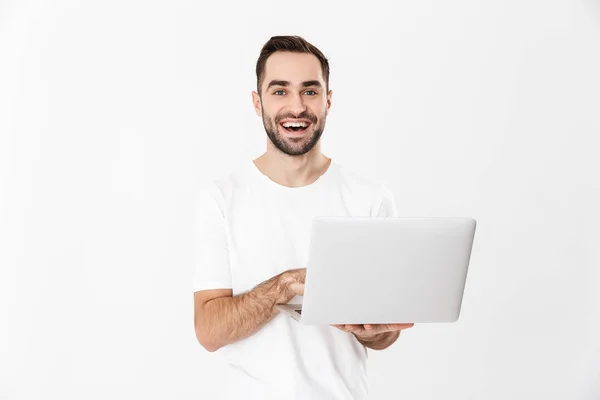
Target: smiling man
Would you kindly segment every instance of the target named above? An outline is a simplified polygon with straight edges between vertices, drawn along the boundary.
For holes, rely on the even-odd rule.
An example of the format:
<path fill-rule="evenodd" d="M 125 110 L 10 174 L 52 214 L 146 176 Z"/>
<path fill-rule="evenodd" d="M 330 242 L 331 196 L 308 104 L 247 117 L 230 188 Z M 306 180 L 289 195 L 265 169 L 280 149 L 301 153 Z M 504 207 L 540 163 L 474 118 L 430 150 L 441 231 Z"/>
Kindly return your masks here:
<path fill-rule="evenodd" d="M 319 79 L 314 79 L 315 67 L 315 56 L 311 53 L 276 52 L 268 58 L 269 77 L 288 76 L 296 76 L 300 81 L 281 80 L 276 78 L 264 83 L 265 89 L 261 88 L 266 77 L 258 79 L 258 92 L 253 93 L 254 104 L 257 114 L 262 115 L 265 130 L 271 142 L 281 153 L 291 156 L 301 156 L 310 152 L 318 142 L 324 130 L 326 117 L 329 109 L 330 99 L 323 76 L 322 72 L 318 75 Z"/>
<path fill-rule="evenodd" d="M 366 399 L 368 391 L 367 366 L 367 349 L 383 350 L 395 342 L 403 329 L 410 328 L 413 324 L 333 326 L 304 326 L 276 309 L 276 305 L 286 303 L 303 292 L 311 222 L 316 216 L 397 216 L 393 195 L 385 186 L 344 168 L 322 153 L 320 141 L 331 105 L 332 92 L 329 88 L 329 62 L 320 50 L 299 36 L 275 36 L 263 46 L 256 65 L 257 89 L 252 95 L 254 109 L 261 118 L 268 138 L 266 152 L 256 159 L 243 164 L 226 176 L 216 180 L 201 191 L 198 204 L 194 290 L 194 319 L 196 338 L 206 350 L 222 355 L 228 367 L 223 396 L 227 399 Z"/>

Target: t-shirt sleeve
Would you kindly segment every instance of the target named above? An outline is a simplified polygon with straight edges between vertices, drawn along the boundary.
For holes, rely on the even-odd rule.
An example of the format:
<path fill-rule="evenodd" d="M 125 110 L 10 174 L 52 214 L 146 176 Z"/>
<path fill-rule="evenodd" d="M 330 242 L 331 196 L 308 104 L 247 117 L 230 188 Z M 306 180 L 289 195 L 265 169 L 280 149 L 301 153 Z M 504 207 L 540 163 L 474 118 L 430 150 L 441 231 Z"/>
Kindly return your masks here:
<path fill-rule="evenodd" d="M 195 259 L 194 264 L 195 270 L 193 280 L 193 291 L 213 289 L 228 289 L 232 288 L 227 236 L 224 215 L 213 191 L 205 189 L 200 192 L 197 205 L 196 214 L 195 237 Z"/>
<path fill-rule="evenodd" d="M 398 213 L 396 204 L 394 196 L 390 189 L 383 185 L 382 184 L 380 192 L 380 200 L 379 208 L 377 214 L 378 217 L 397 217 Z"/>

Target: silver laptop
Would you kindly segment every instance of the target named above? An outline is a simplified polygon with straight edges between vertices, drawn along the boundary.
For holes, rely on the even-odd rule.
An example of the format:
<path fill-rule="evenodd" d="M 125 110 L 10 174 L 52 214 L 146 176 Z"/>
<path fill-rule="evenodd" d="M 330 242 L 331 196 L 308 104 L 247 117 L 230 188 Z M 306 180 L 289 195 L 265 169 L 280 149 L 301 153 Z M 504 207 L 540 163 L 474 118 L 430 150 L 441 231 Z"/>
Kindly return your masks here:
<path fill-rule="evenodd" d="M 359 217 L 318 217 L 313 222 L 310 243 L 304 294 L 291 300 L 289 304 L 277 306 L 300 323 L 314 325 L 398 323 L 441 323 L 456 322 L 459 317 L 477 222 L 472 218 L 454 218 L 432 217 L 427 218 Z"/>

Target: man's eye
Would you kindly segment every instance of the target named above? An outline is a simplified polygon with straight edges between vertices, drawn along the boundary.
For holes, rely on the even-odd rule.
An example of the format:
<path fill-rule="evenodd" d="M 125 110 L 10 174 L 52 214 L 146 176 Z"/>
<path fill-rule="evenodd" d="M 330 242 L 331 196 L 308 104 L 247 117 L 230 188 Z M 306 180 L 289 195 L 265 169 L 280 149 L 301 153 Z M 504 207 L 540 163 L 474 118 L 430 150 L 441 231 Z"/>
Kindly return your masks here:
<path fill-rule="evenodd" d="M 312 90 L 309 90 L 304 93 L 312 92 L 311 93 L 313 94 L 311 95 L 316 95 L 316 91 Z"/>
<path fill-rule="evenodd" d="M 282 95 L 284 91 L 282 90 L 278 90 L 273 93 L 275 94 L 282 93 Z"/>

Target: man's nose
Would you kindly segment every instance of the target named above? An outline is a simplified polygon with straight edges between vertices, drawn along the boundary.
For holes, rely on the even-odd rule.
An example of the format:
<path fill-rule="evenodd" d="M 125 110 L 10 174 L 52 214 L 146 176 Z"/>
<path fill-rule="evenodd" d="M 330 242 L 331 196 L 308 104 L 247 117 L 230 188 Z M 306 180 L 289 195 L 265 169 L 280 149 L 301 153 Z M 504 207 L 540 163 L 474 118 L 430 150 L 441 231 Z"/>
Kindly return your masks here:
<path fill-rule="evenodd" d="M 290 95 L 289 111 L 295 114 L 296 115 L 303 113 L 306 109 L 303 99 L 301 95 L 296 94 L 291 96 Z"/>

